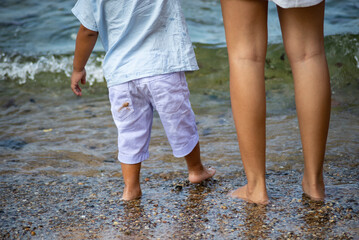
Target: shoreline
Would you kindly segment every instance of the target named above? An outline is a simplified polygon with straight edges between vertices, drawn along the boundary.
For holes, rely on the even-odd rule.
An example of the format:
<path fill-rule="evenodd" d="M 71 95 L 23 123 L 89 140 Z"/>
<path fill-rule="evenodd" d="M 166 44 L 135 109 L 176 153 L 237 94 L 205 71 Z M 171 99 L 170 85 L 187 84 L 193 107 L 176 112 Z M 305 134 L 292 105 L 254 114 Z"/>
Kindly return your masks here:
<path fill-rule="evenodd" d="M 122 177 L 90 177 L 65 175 L 56 177 L 32 174 L 28 175 L 1 175 L 1 239 L 28 238 L 32 237 L 44 239 L 122 239 L 130 237 L 134 239 L 213 239 L 262 238 L 279 239 L 283 238 L 296 239 L 320 238 L 327 239 L 348 239 L 355 238 L 359 219 L 357 197 L 359 186 L 355 175 L 345 176 L 350 183 L 338 185 L 333 180 L 336 176 L 335 170 L 329 170 L 324 177 L 331 182 L 327 186 L 327 197 L 325 202 L 312 202 L 301 193 L 300 184 L 301 172 L 297 170 L 267 171 L 268 190 L 271 202 L 266 206 L 259 206 L 225 196 L 229 191 L 244 183 L 245 179 L 243 171 L 231 172 L 200 184 L 191 184 L 187 181 L 185 172 L 154 173 L 143 168 L 142 177 L 143 198 L 128 202 L 121 201 Z"/>

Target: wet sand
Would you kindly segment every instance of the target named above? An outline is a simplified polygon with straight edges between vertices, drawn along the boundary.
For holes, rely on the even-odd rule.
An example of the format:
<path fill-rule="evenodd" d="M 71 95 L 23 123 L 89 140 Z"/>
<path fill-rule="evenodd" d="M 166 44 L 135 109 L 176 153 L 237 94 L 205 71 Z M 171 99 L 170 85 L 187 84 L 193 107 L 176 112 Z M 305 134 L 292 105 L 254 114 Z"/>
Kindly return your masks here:
<path fill-rule="evenodd" d="M 200 184 L 194 185 L 185 180 L 186 174 L 181 171 L 169 171 L 162 173 L 144 170 L 142 175 L 143 199 L 127 202 L 120 201 L 120 191 L 123 183 L 121 177 L 77 177 L 66 175 L 55 177 L 32 175 L 1 175 L 1 239 L 179 239 L 305 239 L 356 239 L 358 232 L 358 190 L 357 175 L 345 176 L 347 184 L 336 185 L 336 179 L 344 177 L 334 171 L 326 171 L 327 187 L 327 200 L 323 202 L 314 202 L 302 195 L 299 187 L 301 172 L 297 170 L 268 171 L 267 176 L 271 203 L 265 207 L 225 197 L 228 191 L 244 183 L 243 171 L 226 172 L 226 175 L 221 174 L 221 168 L 217 166 L 219 174 L 213 179 Z"/>
<path fill-rule="evenodd" d="M 358 202 L 359 186 L 358 153 L 353 152 L 358 136 L 349 134 L 357 131 L 357 126 L 348 124 L 354 116 L 337 112 L 333 112 L 325 166 L 325 180 L 327 187 L 327 199 L 323 202 L 313 202 L 303 195 L 300 186 L 303 165 L 299 137 L 295 115 L 283 117 L 269 117 L 267 121 L 268 127 L 267 185 L 271 203 L 266 206 L 262 206 L 227 197 L 228 192 L 244 184 L 245 177 L 239 154 L 230 113 L 227 109 L 223 115 L 208 117 L 208 111 L 203 110 L 202 114 L 197 117 L 202 147 L 202 157 L 206 165 L 214 166 L 218 171 L 214 178 L 201 184 L 191 184 L 186 180 L 187 176 L 183 159 L 177 159 L 173 157 L 164 137 L 158 117 L 155 118 L 151 149 L 152 157 L 144 163 L 141 177 L 143 196 L 140 200 L 126 202 L 120 201 L 123 184 L 119 163 L 115 160 L 115 151 L 111 158 L 97 158 L 85 157 L 78 153 L 49 153 L 48 160 L 34 157 L 28 162 L 14 159 L 15 153 L 30 147 L 30 142 L 21 147 L 21 142 L 13 142 L 6 161 L 2 161 L 0 180 L 0 217 L 1 239 L 253 239 L 356 239 L 359 232 Z M 89 144 L 85 148 L 103 148 L 106 144 L 93 145 Z M 55 140 L 59 137 L 47 135 L 47 141 Z M 77 163 L 67 160 L 65 156 L 77 159 Z M 56 165 L 53 154 L 58 157 Z M 54 147 L 47 143 L 49 149 Z M 39 133 L 45 133 L 43 128 Z"/>

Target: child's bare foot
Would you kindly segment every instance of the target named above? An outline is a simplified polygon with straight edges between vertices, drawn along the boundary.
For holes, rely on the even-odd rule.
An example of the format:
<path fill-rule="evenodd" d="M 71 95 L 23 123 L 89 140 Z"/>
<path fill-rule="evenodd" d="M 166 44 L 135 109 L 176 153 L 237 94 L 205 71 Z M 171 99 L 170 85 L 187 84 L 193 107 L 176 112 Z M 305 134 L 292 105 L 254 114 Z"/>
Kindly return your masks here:
<path fill-rule="evenodd" d="M 262 204 L 265 205 L 269 203 L 269 200 L 266 192 L 255 192 L 249 193 L 247 184 L 235 190 L 230 192 L 228 195 L 233 198 L 238 198 L 246 201 L 252 203 Z"/>
<path fill-rule="evenodd" d="M 216 171 L 214 168 L 208 167 L 209 168 L 205 167 L 200 171 L 191 171 L 189 172 L 189 176 L 188 178 L 191 183 L 199 183 L 214 176 L 216 172 Z"/>
<path fill-rule="evenodd" d="M 122 200 L 129 201 L 129 200 L 133 200 L 141 198 L 142 194 L 141 190 L 140 188 L 136 189 L 130 189 L 125 186 L 122 197 Z"/>
<path fill-rule="evenodd" d="M 302 187 L 303 191 L 311 200 L 318 201 L 323 201 L 325 197 L 325 190 L 324 181 L 322 180 L 320 181 L 316 184 L 311 184 L 304 178 L 303 177 L 302 183 Z"/>

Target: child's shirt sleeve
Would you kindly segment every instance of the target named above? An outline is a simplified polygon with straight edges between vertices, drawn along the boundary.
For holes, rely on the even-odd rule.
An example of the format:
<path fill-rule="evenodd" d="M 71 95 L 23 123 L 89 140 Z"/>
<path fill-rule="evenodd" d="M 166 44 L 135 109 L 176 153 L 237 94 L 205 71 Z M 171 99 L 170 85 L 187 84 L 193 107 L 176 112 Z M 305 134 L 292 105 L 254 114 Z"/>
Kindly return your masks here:
<path fill-rule="evenodd" d="M 90 30 L 98 32 L 98 29 L 94 14 L 94 10 L 93 8 L 92 1 L 88 0 L 78 0 L 74 7 L 72 8 L 72 12 L 78 19 L 84 27 Z"/>

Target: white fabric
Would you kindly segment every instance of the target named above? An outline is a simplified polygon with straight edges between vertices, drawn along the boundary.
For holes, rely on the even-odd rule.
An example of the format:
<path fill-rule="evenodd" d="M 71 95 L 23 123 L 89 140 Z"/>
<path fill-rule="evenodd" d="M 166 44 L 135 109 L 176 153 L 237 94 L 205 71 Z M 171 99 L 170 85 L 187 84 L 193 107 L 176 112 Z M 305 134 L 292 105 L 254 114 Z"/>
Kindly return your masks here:
<path fill-rule="evenodd" d="M 103 72 L 109 87 L 135 79 L 174 72 L 189 71 L 199 70 L 196 60 L 192 44 L 188 32 L 186 22 L 181 10 L 180 0 L 78 0 L 72 11 L 74 15 L 78 18 L 82 25 L 90 30 L 99 32 L 99 36 L 106 53 L 103 63 Z"/>
<path fill-rule="evenodd" d="M 199 138 L 195 120 L 195 116 L 192 110 L 189 99 L 189 92 L 185 78 L 184 72 L 174 73 L 161 75 L 139 79 L 113 86 L 109 88 L 109 95 L 112 115 L 118 130 L 118 158 L 120 162 L 128 164 L 135 164 L 143 161 L 149 157 L 148 149 L 150 140 L 154 108 L 158 111 L 168 139 L 173 151 L 174 157 L 183 157 L 189 154 L 194 148 L 198 142 Z"/>
<path fill-rule="evenodd" d="M 283 8 L 293 8 L 308 7 L 316 5 L 323 1 L 324 0 L 272 0 L 274 3 Z"/>

